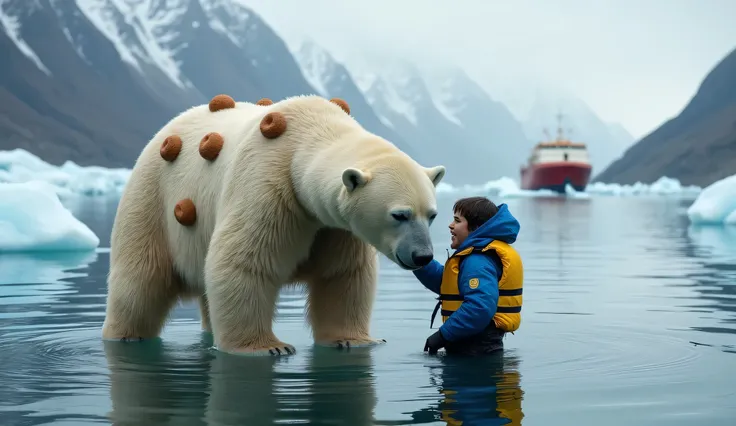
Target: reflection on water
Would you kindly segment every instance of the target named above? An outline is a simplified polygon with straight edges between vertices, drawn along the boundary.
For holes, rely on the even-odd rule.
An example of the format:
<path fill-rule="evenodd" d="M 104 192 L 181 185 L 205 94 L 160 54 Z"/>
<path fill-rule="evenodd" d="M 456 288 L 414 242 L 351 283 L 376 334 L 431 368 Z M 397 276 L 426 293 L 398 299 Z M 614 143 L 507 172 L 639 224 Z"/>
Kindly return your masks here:
<path fill-rule="evenodd" d="M 439 363 L 430 367 L 430 381 L 442 397 L 438 403 L 410 414 L 414 423 L 429 423 L 439 420 L 448 425 L 472 424 L 517 426 L 522 424 L 523 414 L 522 406 L 523 394 L 521 386 L 521 373 L 519 367 L 519 358 L 513 355 L 496 354 L 481 358 L 467 358 L 439 357 Z"/>
<path fill-rule="evenodd" d="M 690 226 L 684 214 L 688 204 L 677 199 L 594 198 L 586 199 L 519 199 L 507 201 L 522 225 L 518 247 L 525 264 L 525 302 L 521 330 L 505 338 L 505 353 L 481 359 L 427 356 L 422 352 L 435 299 L 411 275 L 382 259 L 372 327 L 374 336 L 387 339 L 387 345 L 344 352 L 312 346 L 310 331 L 305 324 L 303 293 L 295 289 L 281 293 L 275 334 L 297 348 L 297 356 L 285 358 L 251 358 L 231 356 L 213 351 L 211 336 L 200 331 L 198 305 L 189 303 L 176 307 L 161 339 L 139 343 L 103 342 L 99 337 L 104 314 L 109 255 L 106 250 L 84 253 L 1 255 L 0 262 L 0 425 L 144 424 L 149 425 L 253 425 L 283 423 L 371 425 L 420 424 L 544 425 L 593 424 L 672 425 L 698 423 L 730 426 L 736 413 L 736 340 L 736 229 Z M 91 204 L 75 203 L 72 209 L 107 243 L 116 205 L 102 199 Z M 452 200 L 443 197 L 433 233 L 438 260 L 445 260 Z"/>
<path fill-rule="evenodd" d="M 702 268 L 701 272 L 692 274 L 693 283 L 692 289 L 698 293 L 699 304 L 689 307 L 701 309 L 703 321 L 693 325 L 692 329 L 709 333 L 724 334 L 721 338 L 709 338 L 707 344 L 700 338 L 698 344 L 721 346 L 725 352 L 736 353 L 736 299 L 736 227 L 718 227 L 696 226 L 690 225 L 687 230 L 689 246 L 687 252 L 697 259 Z"/>

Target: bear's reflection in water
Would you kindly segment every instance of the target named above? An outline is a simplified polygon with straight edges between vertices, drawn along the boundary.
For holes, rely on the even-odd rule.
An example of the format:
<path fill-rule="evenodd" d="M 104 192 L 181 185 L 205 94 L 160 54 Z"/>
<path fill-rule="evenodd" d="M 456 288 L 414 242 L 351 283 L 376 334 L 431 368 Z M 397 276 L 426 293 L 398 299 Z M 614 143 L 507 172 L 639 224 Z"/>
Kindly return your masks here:
<path fill-rule="evenodd" d="M 377 401 L 372 352 L 375 348 L 353 348 L 349 353 L 331 348 L 315 347 L 291 357 L 249 357 L 230 355 L 207 349 L 212 345 L 211 337 L 204 333 L 202 342 L 185 348 L 173 348 L 160 340 L 128 343 L 103 342 L 110 373 L 112 409 L 108 415 L 113 425 L 267 425 L 283 423 L 367 425 L 382 424 L 373 417 Z M 444 424 L 521 425 L 523 393 L 521 389 L 518 357 L 508 354 L 476 358 L 440 357 L 431 360 L 429 380 L 437 389 L 439 402 L 419 411 L 404 414 L 404 421 L 388 421 L 384 424 Z"/>
<path fill-rule="evenodd" d="M 346 353 L 330 348 L 316 347 L 292 357 L 249 357 L 230 355 L 207 349 L 211 344 L 211 338 L 204 335 L 202 343 L 184 350 L 178 347 L 176 353 L 159 339 L 143 342 L 104 342 L 106 356 L 110 373 L 112 409 L 108 416 L 114 425 L 267 425 L 283 422 L 294 422 L 310 424 L 335 424 L 368 425 L 374 424 L 373 414 L 376 403 L 373 370 L 372 348 L 358 348 Z M 300 357 L 307 363 L 304 367 L 283 365 L 300 361 Z"/>

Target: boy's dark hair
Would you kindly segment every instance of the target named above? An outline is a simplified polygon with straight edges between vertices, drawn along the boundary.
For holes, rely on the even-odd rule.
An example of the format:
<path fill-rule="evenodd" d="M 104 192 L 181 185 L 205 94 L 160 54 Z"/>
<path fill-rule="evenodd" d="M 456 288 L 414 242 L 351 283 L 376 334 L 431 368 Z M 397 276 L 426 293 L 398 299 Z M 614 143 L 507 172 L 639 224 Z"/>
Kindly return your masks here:
<path fill-rule="evenodd" d="M 478 228 L 495 215 L 498 210 L 497 206 L 486 197 L 475 196 L 477 197 L 469 197 L 460 199 L 456 201 L 453 207 L 453 211 L 465 217 L 468 223 L 468 230 L 473 231 Z"/>

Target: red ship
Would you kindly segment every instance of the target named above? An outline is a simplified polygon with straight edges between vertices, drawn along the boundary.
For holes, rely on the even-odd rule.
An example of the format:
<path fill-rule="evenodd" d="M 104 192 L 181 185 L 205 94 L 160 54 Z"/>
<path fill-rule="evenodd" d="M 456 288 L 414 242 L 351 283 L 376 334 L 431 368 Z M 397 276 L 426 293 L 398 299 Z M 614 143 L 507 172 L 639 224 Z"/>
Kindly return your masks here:
<path fill-rule="evenodd" d="M 527 164 L 521 167 L 521 188 L 525 190 L 533 190 L 546 189 L 565 194 L 567 183 L 578 192 L 584 191 L 590 179 L 592 167 L 589 161 L 587 147 L 585 143 L 574 143 L 563 137 L 561 128 L 558 124 L 558 136 L 556 140 L 549 140 L 538 143 L 534 148 Z M 558 114 L 558 123 L 562 117 Z"/>

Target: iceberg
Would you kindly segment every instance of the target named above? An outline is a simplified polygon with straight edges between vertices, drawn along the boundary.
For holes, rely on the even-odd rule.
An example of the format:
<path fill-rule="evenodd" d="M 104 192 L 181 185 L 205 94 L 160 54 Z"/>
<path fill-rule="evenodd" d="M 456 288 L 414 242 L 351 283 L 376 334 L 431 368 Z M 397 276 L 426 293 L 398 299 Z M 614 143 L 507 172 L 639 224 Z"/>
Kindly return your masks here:
<path fill-rule="evenodd" d="M 82 167 L 68 160 L 61 166 L 55 166 L 45 162 L 38 157 L 22 149 L 15 149 L 10 151 L 0 151 L 0 183 L 21 183 L 33 181 L 41 181 L 52 185 L 56 193 L 61 196 L 82 195 L 90 196 L 95 195 L 119 195 L 130 177 L 131 170 L 122 168 L 113 169 L 96 166 Z"/>
<path fill-rule="evenodd" d="M 484 184 L 455 186 L 448 183 L 442 182 L 436 188 L 437 195 L 460 194 L 468 195 L 473 194 L 481 194 L 506 198 L 529 197 L 561 197 L 587 199 L 591 196 L 658 196 L 681 197 L 693 197 L 701 192 L 702 188 L 693 185 L 684 186 L 676 179 L 663 176 L 653 183 L 649 184 L 638 182 L 632 185 L 624 185 L 598 182 L 589 184 L 583 192 L 579 192 L 568 186 L 564 194 L 559 194 L 550 190 L 522 190 L 514 179 L 507 177 L 489 181 Z"/>
<path fill-rule="evenodd" d="M 688 209 L 687 214 L 692 224 L 721 225 L 736 225 L 736 175 L 733 175 L 717 181 L 706 187 L 699 195 Z"/>
<path fill-rule="evenodd" d="M 0 252 L 59 251 L 95 250 L 101 241 L 92 230 L 76 218 L 61 202 L 53 185 L 42 181 L 31 181 L 20 183 L 0 183 Z"/>
<path fill-rule="evenodd" d="M 693 196 L 699 194 L 703 189 L 694 185 L 684 186 L 676 179 L 664 176 L 651 184 L 646 184 L 639 182 L 632 185 L 609 184 L 598 182 L 592 183 L 587 186 L 586 191 L 591 194 L 601 195 L 624 196 L 657 195 L 684 196 Z"/>

